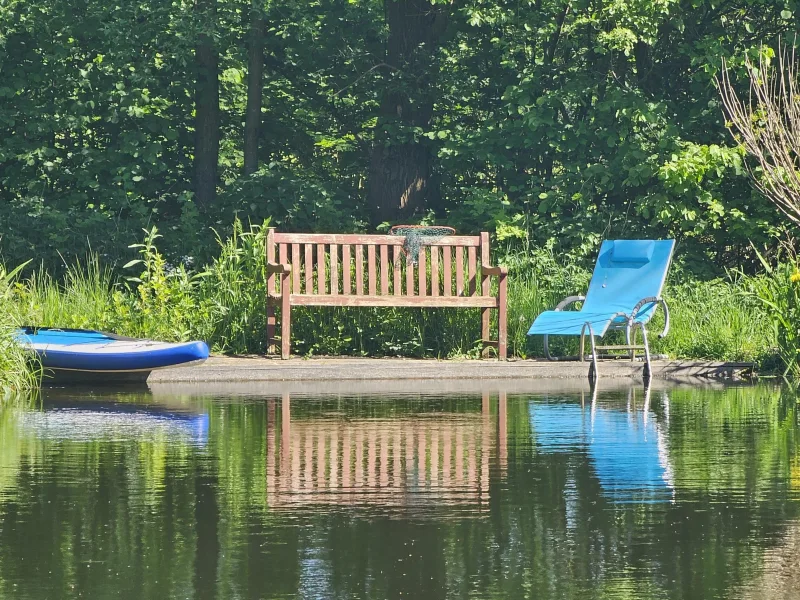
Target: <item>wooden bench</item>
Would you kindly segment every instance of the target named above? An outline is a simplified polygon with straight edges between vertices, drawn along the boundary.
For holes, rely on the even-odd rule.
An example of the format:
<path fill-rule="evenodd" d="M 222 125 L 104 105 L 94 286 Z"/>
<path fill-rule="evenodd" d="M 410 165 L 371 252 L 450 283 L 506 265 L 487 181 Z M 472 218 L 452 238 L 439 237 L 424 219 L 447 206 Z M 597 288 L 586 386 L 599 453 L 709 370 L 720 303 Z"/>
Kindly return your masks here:
<path fill-rule="evenodd" d="M 281 356 L 285 359 L 290 356 L 291 306 L 480 308 L 483 348 L 496 347 L 499 359 L 507 357 L 507 267 L 490 266 L 490 246 L 488 232 L 476 236 L 447 236 L 421 248 L 416 266 L 406 260 L 403 250 L 404 236 L 281 233 L 270 227 L 266 242 L 267 266 L 267 346 L 269 354 L 276 354 L 276 307 L 281 307 Z M 498 310 L 498 340 L 489 340 L 491 308 Z M 498 277 L 497 296 L 492 295 L 491 277 Z"/>

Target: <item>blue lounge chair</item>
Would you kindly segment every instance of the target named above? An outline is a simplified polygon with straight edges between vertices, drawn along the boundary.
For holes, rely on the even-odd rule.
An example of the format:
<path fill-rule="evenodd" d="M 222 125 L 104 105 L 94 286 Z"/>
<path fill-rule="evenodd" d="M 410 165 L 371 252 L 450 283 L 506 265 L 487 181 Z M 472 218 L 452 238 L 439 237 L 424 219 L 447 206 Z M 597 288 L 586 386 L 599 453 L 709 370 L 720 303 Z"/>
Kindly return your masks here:
<path fill-rule="evenodd" d="M 592 371 L 590 376 L 597 376 L 597 350 L 627 350 L 634 361 L 636 349 L 644 349 L 647 377 L 650 373 L 650 357 L 646 326 L 660 304 L 665 314 L 665 327 L 659 337 L 665 337 L 669 330 L 669 313 L 667 305 L 661 295 L 675 244 L 674 240 L 608 240 L 602 243 L 597 261 L 586 296 L 570 296 L 557 305 L 554 310 L 544 312 L 538 316 L 528 331 L 528 335 L 543 334 L 546 358 L 554 360 L 549 354 L 548 335 L 580 336 L 579 360 L 584 361 L 585 336 L 588 332 L 591 345 Z M 624 329 L 626 333 L 626 346 L 599 346 L 595 344 L 595 336 L 602 338 L 611 329 Z M 643 345 L 635 346 L 634 339 L 636 327 L 642 329 Z M 579 311 L 563 311 L 566 307 L 576 302 L 584 302 Z"/>

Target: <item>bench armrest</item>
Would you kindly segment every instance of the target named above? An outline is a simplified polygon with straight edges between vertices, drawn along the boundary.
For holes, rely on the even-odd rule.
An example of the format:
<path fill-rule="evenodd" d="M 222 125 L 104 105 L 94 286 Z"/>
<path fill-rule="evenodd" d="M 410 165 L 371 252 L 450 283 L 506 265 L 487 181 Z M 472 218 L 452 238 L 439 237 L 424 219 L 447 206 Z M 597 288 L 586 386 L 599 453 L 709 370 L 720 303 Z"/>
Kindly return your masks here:
<path fill-rule="evenodd" d="M 268 262 L 266 266 L 267 273 L 288 274 L 291 272 L 291 266 L 287 264 L 270 263 Z"/>
<path fill-rule="evenodd" d="M 508 273 L 508 268 L 504 266 L 483 266 L 481 267 L 483 275 L 496 276 L 506 276 Z"/>

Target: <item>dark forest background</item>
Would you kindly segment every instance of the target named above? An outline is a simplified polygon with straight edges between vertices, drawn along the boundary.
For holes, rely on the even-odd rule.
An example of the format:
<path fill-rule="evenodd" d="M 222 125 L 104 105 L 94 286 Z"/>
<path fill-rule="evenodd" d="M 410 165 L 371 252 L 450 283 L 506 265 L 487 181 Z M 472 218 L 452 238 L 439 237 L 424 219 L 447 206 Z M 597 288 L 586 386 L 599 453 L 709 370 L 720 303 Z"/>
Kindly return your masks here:
<path fill-rule="evenodd" d="M 372 231 L 397 222 L 447 223 L 463 233 L 490 230 L 499 246 L 553 244 L 557 253 L 592 257 L 602 237 L 676 236 L 685 265 L 700 276 L 749 263 L 752 246 L 768 244 L 780 234 L 784 219 L 750 186 L 743 156 L 726 129 L 713 79 L 724 56 L 738 68 L 763 45 L 794 38 L 796 2 L 765 0 L 338 0 L 263 2 L 228 0 L 99 2 L 94 0 L 7 0 L 0 5 L 0 254 L 8 265 L 32 258 L 54 267 L 91 249 L 110 265 L 128 258 L 143 229 L 157 224 L 170 260 L 203 262 L 218 251 L 214 230 L 224 236 L 236 218 L 298 231 Z"/>

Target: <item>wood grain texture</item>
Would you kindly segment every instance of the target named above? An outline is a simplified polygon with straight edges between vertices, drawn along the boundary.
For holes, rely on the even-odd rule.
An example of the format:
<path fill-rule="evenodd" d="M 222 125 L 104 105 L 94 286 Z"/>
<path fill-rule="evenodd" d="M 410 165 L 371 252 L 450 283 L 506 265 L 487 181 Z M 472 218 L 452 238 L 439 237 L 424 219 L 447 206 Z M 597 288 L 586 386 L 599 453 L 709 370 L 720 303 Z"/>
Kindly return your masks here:
<path fill-rule="evenodd" d="M 317 244 L 317 256 L 316 260 L 317 266 L 317 294 L 327 294 L 326 263 L 326 246 L 323 244 Z"/>
<path fill-rule="evenodd" d="M 314 294 L 314 289 L 313 276 L 314 272 L 313 259 L 313 244 L 307 242 L 304 246 L 305 253 L 304 270 L 305 289 L 303 293 L 310 294 Z"/>
<path fill-rule="evenodd" d="M 464 296 L 464 255 L 463 248 L 459 247 L 454 248 L 456 255 L 456 296 Z"/>
<path fill-rule="evenodd" d="M 339 252 L 339 246 L 335 245 L 330 245 L 330 250 L 329 254 L 330 260 L 330 293 L 333 295 L 338 295 L 339 291 L 339 262 L 338 258 Z"/>
<path fill-rule="evenodd" d="M 450 236 L 421 247 L 417 266 L 404 259 L 403 236 L 385 236 L 325 234 L 280 234 L 270 227 L 266 238 L 267 276 L 267 351 L 275 351 L 276 309 L 280 301 L 281 323 L 281 356 L 287 358 L 290 353 L 291 306 L 440 307 L 469 307 L 481 309 L 481 336 L 486 348 L 495 347 L 501 360 L 507 356 L 507 268 L 491 266 L 488 233 L 483 232 L 478 236 Z M 490 340 L 490 313 L 492 309 L 498 310 L 498 340 Z M 491 277 L 498 277 L 497 297 L 491 296 Z M 355 245 L 354 257 L 351 249 Z"/>
<path fill-rule="evenodd" d="M 376 295 L 377 284 L 376 265 L 376 253 L 374 244 L 367 246 L 368 278 L 368 294 L 372 296 Z"/>
<path fill-rule="evenodd" d="M 393 254 L 393 287 L 392 292 L 394 296 L 402 296 L 402 282 L 401 278 L 402 272 L 401 251 L 401 247 L 395 245 L 392 250 Z"/>
<path fill-rule="evenodd" d="M 299 305 L 308 306 L 350 306 L 387 307 L 458 307 L 497 308 L 497 302 L 496 298 L 474 297 L 441 297 L 434 298 L 430 296 L 423 297 L 415 296 L 373 296 L 363 295 L 359 296 L 327 295 L 301 295 L 291 295 L 291 304 L 295 306 Z"/>
<path fill-rule="evenodd" d="M 380 270 L 381 292 L 382 295 L 389 295 L 389 284 L 388 271 L 389 267 L 388 252 L 388 246 L 384 245 L 380 245 Z"/>
<path fill-rule="evenodd" d="M 468 285 L 469 295 L 472 296 L 476 295 L 477 287 L 477 264 L 476 249 L 473 247 L 468 247 Z"/>
<path fill-rule="evenodd" d="M 302 260 L 300 254 L 300 244 L 294 243 L 292 247 L 292 293 L 301 293 L 300 280 L 302 265 Z"/>
<path fill-rule="evenodd" d="M 436 297 L 440 295 L 439 259 L 440 249 L 437 247 L 430 247 L 431 259 L 431 296 Z"/>
<path fill-rule="evenodd" d="M 452 266 L 452 249 L 448 247 L 442 248 L 443 254 L 443 264 L 444 268 L 443 287 L 444 296 L 452 296 L 453 279 Z"/>
<path fill-rule="evenodd" d="M 351 249 L 350 245 L 346 244 L 342 246 L 342 262 L 343 284 L 343 288 L 342 292 L 344 295 L 348 295 L 352 294 L 351 269 Z"/>
<path fill-rule="evenodd" d="M 322 234 L 300 233 L 285 233 L 275 232 L 274 238 L 276 243 L 310 243 L 362 245 L 366 246 L 373 245 L 403 246 L 405 242 L 405 236 L 354 234 Z M 446 236 L 435 241 L 425 243 L 428 245 L 443 247 L 448 246 L 476 247 L 480 246 L 480 236 Z"/>
<path fill-rule="evenodd" d="M 363 250 L 364 246 L 358 243 L 355 247 L 355 262 L 356 284 L 356 295 L 363 295 L 364 291 L 364 271 L 363 273 L 364 261 Z"/>
<path fill-rule="evenodd" d="M 406 276 L 406 296 L 411 297 L 415 295 L 414 267 L 414 265 L 406 258 L 405 262 Z"/>
<path fill-rule="evenodd" d="M 418 274 L 418 294 L 421 298 L 427 296 L 427 279 L 428 273 L 427 271 L 426 250 L 424 246 L 419 249 L 417 270 Z"/>

